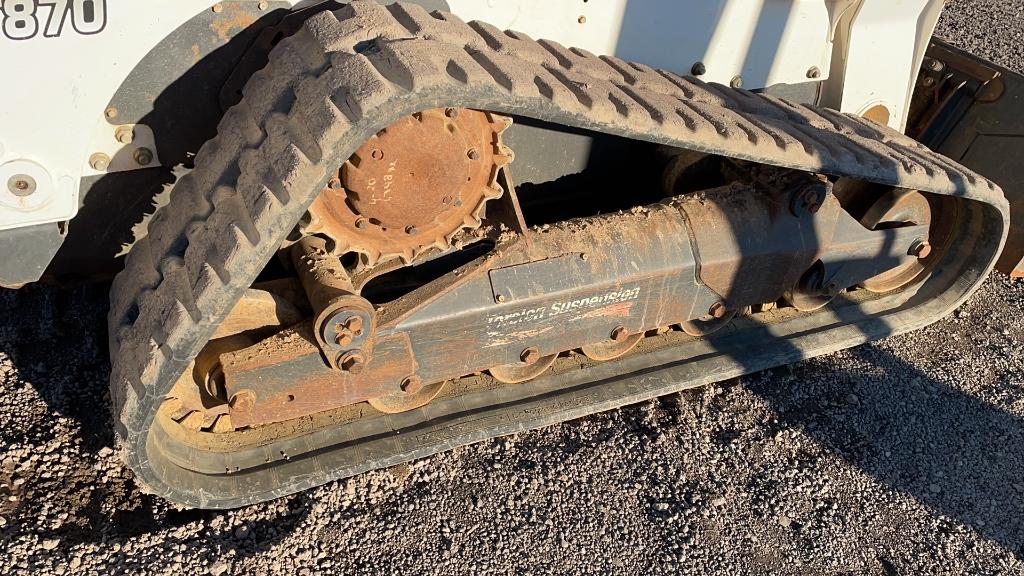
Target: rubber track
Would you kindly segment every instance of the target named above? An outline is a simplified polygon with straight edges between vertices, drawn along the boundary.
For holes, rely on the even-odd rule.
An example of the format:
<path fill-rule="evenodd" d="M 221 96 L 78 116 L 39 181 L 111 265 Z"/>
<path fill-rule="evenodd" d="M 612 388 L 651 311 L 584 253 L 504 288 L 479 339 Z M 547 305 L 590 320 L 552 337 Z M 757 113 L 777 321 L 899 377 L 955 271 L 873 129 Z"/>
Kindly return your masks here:
<path fill-rule="evenodd" d="M 467 24 L 447 13 L 428 13 L 416 5 L 381 5 L 360 0 L 334 13 L 324 12 L 310 19 L 299 33 L 282 41 L 270 55 L 269 64 L 248 82 L 242 102 L 228 111 L 218 128 L 218 135 L 199 150 L 195 170 L 178 182 L 168 203 L 151 219 L 148 235 L 133 248 L 112 288 L 110 313 L 111 393 L 123 453 L 142 484 L 170 499 L 192 505 L 218 505 L 215 501 L 163 483 L 149 464 L 147 434 L 165 394 L 279 246 L 327 181 L 327 171 L 341 164 L 364 140 L 404 115 L 434 107 L 459 106 L 527 116 L 566 125 L 791 168 L 970 198 L 1007 210 L 997 186 L 898 133 L 851 116 L 716 85 L 608 57 L 601 57 L 476 22 Z M 316 483 L 332 479 L 329 470 Z"/>

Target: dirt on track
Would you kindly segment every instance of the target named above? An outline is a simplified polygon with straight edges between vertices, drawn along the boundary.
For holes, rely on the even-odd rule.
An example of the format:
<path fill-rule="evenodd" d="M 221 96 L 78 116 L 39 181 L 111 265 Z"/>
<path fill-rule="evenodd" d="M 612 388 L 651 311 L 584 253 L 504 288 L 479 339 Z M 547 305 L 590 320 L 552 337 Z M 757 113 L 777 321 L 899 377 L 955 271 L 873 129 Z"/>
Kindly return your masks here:
<path fill-rule="evenodd" d="M 61 290 L 42 286 L 0 293 L 0 558 L 10 573 L 279 574 L 352 573 L 744 573 L 1024 573 L 1024 285 L 994 274 L 961 312 L 927 329 L 821 358 L 533 432 L 487 442 L 387 470 L 373 472 L 273 502 L 229 512 L 175 510 L 160 499 L 140 493 L 114 453 L 107 390 L 106 285 Z M 950 3 L 939 35 L 1018 71 L 1024 69 L 1024 2 L 982 1 Z"/>

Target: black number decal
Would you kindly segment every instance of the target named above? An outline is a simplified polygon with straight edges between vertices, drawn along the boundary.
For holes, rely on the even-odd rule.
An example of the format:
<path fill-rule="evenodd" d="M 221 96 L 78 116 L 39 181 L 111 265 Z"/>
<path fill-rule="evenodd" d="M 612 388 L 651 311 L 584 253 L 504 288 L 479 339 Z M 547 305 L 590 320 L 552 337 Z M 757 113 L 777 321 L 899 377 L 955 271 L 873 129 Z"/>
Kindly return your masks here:
<path fill-rule="evenodd" d="M 107 22 L 107 0 L 0 0 L 0 29 L 5 37 L 15 40 L 25 40 L 33 38 L 42 30 L 42 36 L 49 38 L 59 37 L 70 28 L 65 27 L 69 13 L 73 31 L 82 35 L 96 34 L 105 29 Z M 45 24 L 41 26 L 40 19 L 45 19 Z"/>

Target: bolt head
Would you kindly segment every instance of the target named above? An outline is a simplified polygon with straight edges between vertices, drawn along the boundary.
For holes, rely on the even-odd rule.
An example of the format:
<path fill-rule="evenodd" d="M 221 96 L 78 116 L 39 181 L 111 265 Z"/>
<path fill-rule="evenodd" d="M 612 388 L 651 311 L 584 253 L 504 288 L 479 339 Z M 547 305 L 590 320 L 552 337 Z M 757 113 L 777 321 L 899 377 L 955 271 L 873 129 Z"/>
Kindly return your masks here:
<path fill-rule="evenodd" d="M 37 184 L 34 178 L 28 175 L 22 174 L 16 174 L 9 179 L 7 185 L 9 192 L 18 197 L 25 197 L 29 196 L 35 192 L 37 188 Z"/>
<path fill-rule="evenodd" d="M 269 3 L 265 1 L 262 1 L 258 3 L 258 8 L 260 11 L 264 11 L 268 9 L 269 7 Z"/>
<path fill-rule="evenodd" d="M 345 329 L 338 332 L 335 340 L 336 344 L 342 347 L 347 347 L 351 345 L 354 339 L 353 334 L 349 331 Z"/>
<path fill-rule="evenodd" d="M 703 62 L 696 62 L 691 69 L 691 75 L 696 76 L 701 76 L 707 73 L 706 65 Z"/>
<path fill-rule="evenodd" d="M 129 126 L 120 126 L 115 132 L 115 139 L 120 143 L 125 145 L 130 144 L 134 141 L 135 135 L 134 129 Z"/>
<path fill-rule="evenodd" d="M 456 108 L 445 108 L 445 116 L 449 118 L 454 119 L 458 118 L 459 114 L 459 110 Z"/>
<path fill-rule="evenodd" d="M 480 158 L 480 154 L 478 150 L 476 148 L 472 148 L 468 150 L 467 155 L 471 160 L 477 160 Z"/>
<path fill-rule="evenodd" d="M 404 379 L 401 384 L 402 391 L 408 394 L 414 394 L 423 389 L 423 381 L 415 374 Z"/>
<path fill-rule="evenodd" d="M 351 351 L 343 354 L 339 360 L 339 365 L 343 371 L 356 375 L 362 372 L 365 366 L 364 359 L 361 353 L 356 351 Z"/>
<path fill-rule="evenodd" d="M 357 335 L 361 333 L 364 326 L 364 322 L 361 316 L 353 315 L 347 319 L 344 325 L 347 329 L 351 331 Z"/>
<path fill-rule="evenodd" d="M 329 189 L 334 190 L 338 190 L 342 189 L 342 181 L 338 178 L 332 178 L 328 184 Z"/>
<path fill-rule="evenodd" d="M 405 229 L 405 233 L 409 235 L 415 235 L 418 233 L 418 229 L 414 226 L 409 225 Z"/>
<path fill-rule="evenodd" d="M 366 218 L 358 218 L 355 222 L 355 227 L 358 229 L 364 229 L 368 226 L 369 222 Z"/>
<path fill-rule="evenodd" d="M 540 358 L 540 353 L 538 348 L 534 347 L 528 347 L 521 352 L 520 359 L 523 363 L 528 364 L 532 364 L 537 362 Z"/>
<path fill-rule="evenodd" d="M 926 258 L 932 253 L 932 246 L 925 240 L 918 239 L 914 241 L 908 253 L 912 256 L 922 259 Z"/>
<path fill-rule="evenodd" d="M 503 294 L 499 294 L 495 296 L 496 301 L 500 303 L 505 302 L 506 298 Z"/>
<path fill-rule="evenodd" d="M 215 13 L 221 13 L 223 10 L 223 5 L 218 3 L 212 7 L 212 11 Z"/>
<path fill-rule="evenodd" d="M 714 318 L 719 319 L 724 318 L 728 314 L 728 310 L 723 302 L 717 302 L 710 307 L 709 312 L 710 316 Z"/>
<path fill-rule="evenodd" d="M 584 24 L 588 21 L 587 20 L 586 16 L 582 15 L 580 17 L 579 15 L 578 22 L 580 24 Z"/>
<path fill-rule="evenodd" d="M 927 87 L 931 87 L 935 85 L 936 82 L 935 79 L 930 76 L 926 76 L 922 81 L 923 86 Z"/>
<path fill-rule="evenodd" d="M 629 336 L 629 331 L 623 326 L 618 326 L 611 332 L 610 336 L 613 341 L 617 342 L 621 342 L 626 340 Z"/>
<path fill-rule="evenodd" d="M 147 148 L 142 147 L 136 150 L 134 154 L 134 161 L 141 166 L 147 166 L 153 162 L 153 152 Z"/>
<path fill-rule="evenodd" d="M 119 115 L 118 109 L 114 107 L 108 107 L 104 113 L 105 117 L 109 119 L 113 119 Z"/>
<path fill-rule="evenodd" d="M 821 77 L 821 73 L 820 69 L 816 66 L 812 66 L 807 73 L 807 78 L 812 79 L 817 79 Z"/>
<path fill-rule="evenodd" d="M 743 84 L 743 79 L 741 75 L 737 75 L 730 81 L 730 86 L 737 89 L 742 88 Z"/>
<path fill-rule="evenodd" d="M 110 164 L 110 157 L 103 153 L 96 153 L 91 156 L 89 162 L 93 170 L 100 171 L 106 171 Z"/>

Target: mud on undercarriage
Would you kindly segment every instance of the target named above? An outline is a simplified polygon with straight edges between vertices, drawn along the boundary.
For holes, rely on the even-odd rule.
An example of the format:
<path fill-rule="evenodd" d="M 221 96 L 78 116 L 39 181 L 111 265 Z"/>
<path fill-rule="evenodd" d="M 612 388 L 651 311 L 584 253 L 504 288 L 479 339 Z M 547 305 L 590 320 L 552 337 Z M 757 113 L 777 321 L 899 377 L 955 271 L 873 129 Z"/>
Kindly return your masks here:
<path fill-rule="evenodd" d="M 356 3 L 336 13 L 324 12 L 279 45 L 196 160 L 196 170 L 180 181 L 114 284 L 111 315 L 112 391 L 123 449 L 139 480 L 166 498 L 199 507 L 236 507 L 493 436 L 544 425 L 842 348 L 937 321 L 970 294 L 993 264 L 1006 235 L 1006 206 L 996 186 L 898 134 L 864 120 L 592 55 L 411 6 Z M 627 209 L 530 227 L 517 200 L 513 154 L 500 139 L 513 115 L 646 143 L 659 165 L 655 203 L 628 203 L 628 197 L 649 198 L 651 191 L 617 190 Z M 298 278 L 253 286 L 261 270 L 278 253 Z"/>

